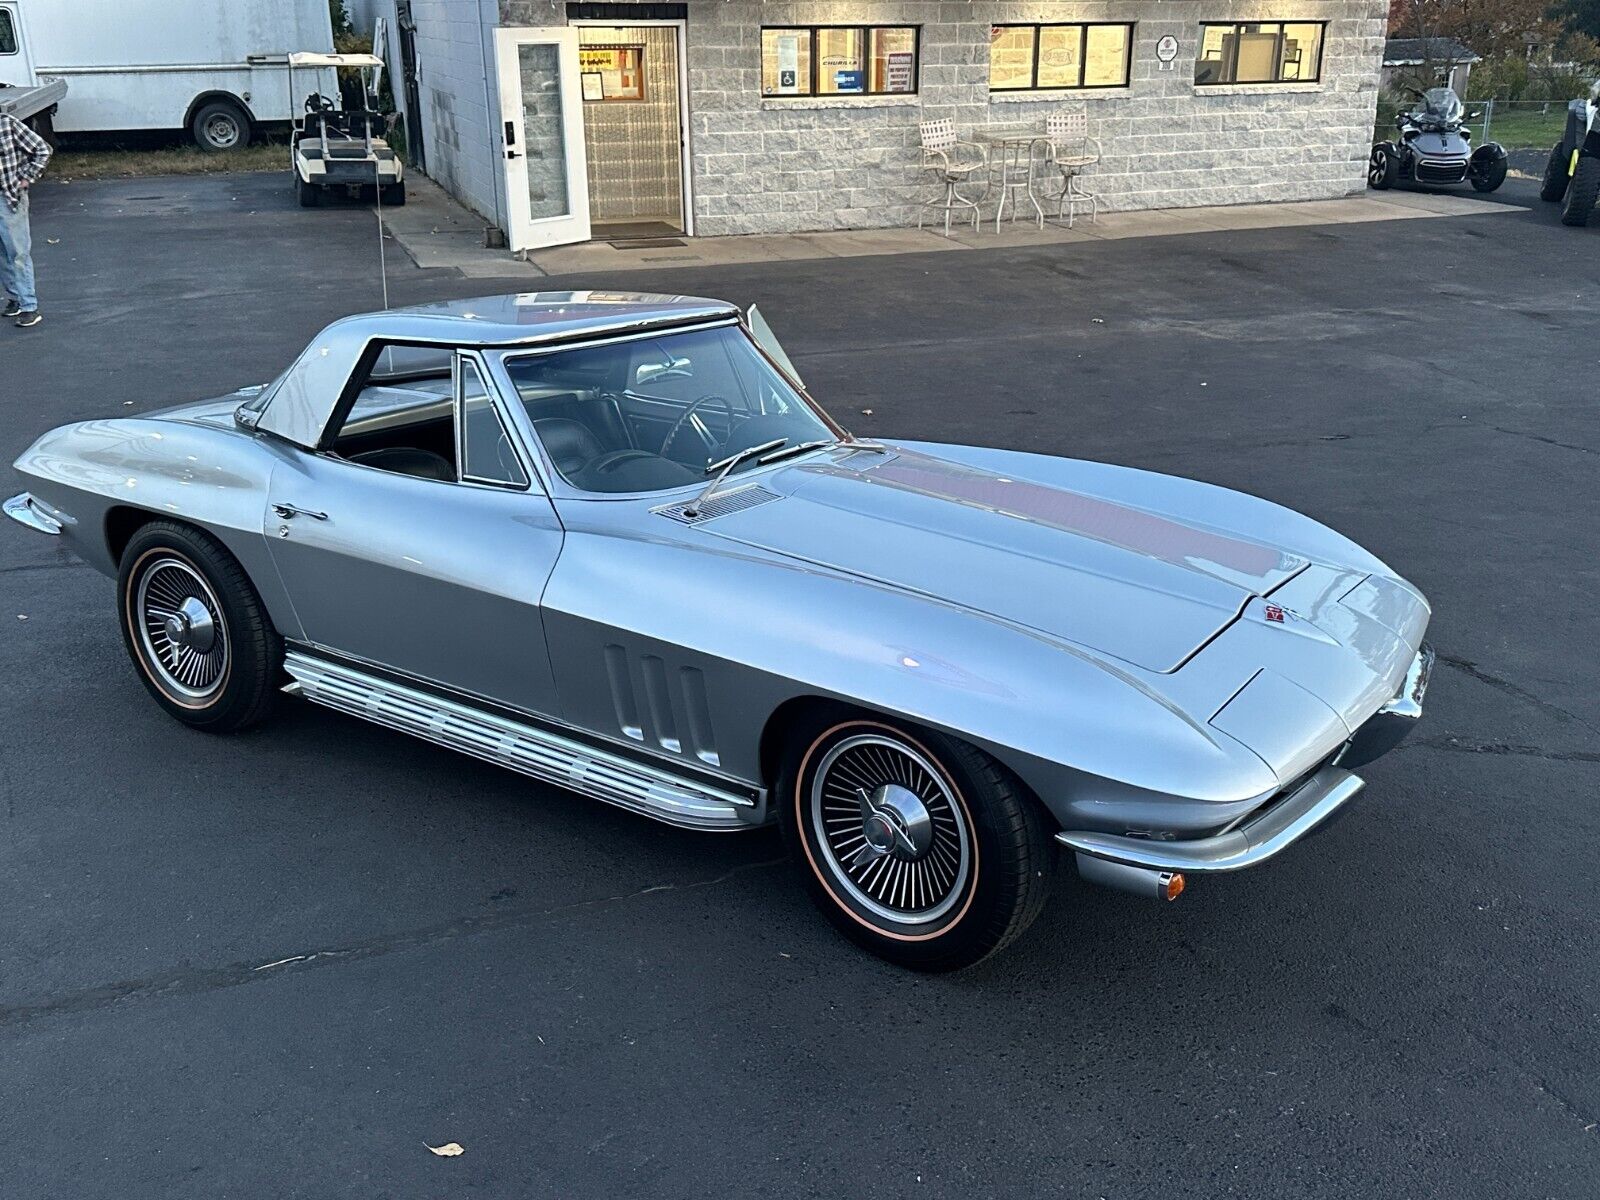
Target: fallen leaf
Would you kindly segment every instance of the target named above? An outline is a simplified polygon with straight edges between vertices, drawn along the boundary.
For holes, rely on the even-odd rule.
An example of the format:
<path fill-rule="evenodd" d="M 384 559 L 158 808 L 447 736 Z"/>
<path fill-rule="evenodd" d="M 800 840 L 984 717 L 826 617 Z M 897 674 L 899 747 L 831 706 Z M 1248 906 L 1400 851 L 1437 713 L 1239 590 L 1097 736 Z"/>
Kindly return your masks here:
<path fill-rule="evenodd" d="M 869 408 L 860 410 L 862 415 L 873 415 L 873 410 Z"/>
<path fill-rule="evenodd" d="M 46 240 L 47 244 L 51 245 L 55 245 L 60 244 L 61 239 L 57 238 L 48 238 L 47 236 Z"/>
<path fill-rule="evenodd" d="M 1099 324 L 1104 324 L 1104 319 L 1096 317 L 1098 318 L 1092 318 L 1092 323 Z"/>
<path fill-rule="evenodd" d="M 21 621 L 25 621 L 29 619 L 26 614 L 17 614 L 17 619 Z"/>
<path fill-rule="evenodd" d="M 450 1142 L 440 1146 L 426 1146 L 435 1156 L 447 1157 L 455 1157 L 464 1153 L 464 1149 L 459 1143 Z"/>

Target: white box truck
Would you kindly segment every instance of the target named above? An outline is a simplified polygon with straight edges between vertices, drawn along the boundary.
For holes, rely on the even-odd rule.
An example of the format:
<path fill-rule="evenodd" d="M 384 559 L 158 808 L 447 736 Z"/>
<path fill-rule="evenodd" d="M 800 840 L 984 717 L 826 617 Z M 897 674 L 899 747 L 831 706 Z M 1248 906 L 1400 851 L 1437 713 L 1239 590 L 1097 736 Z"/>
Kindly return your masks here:
<path fill-rule="evenodd" d="M 333 51 L 329 0 L 0 0 L 0 109 L 31 122 L 44 133 L 184 129 L 202 149 L 218 151 L 245 145 L 259 126 L 286 122 L 298 115 L 306 93 L 315 90 L 338 97 L 334 72 L 295 72 L 299 97 L 289 95 L 286 56 L 293 51 Z"/>

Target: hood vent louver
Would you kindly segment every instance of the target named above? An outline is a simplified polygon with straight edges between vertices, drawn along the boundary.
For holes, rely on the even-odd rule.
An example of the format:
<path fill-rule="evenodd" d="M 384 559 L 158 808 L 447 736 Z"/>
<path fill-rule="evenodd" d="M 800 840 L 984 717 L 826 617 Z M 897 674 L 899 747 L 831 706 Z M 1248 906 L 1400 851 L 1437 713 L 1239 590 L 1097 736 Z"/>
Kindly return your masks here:
<path fill-rule="evenodd" d="M 696 507 L 694 500 L 688 500 L 652 510 L 659 514 L 684 524 L 699 524 L 780 499 L 780 495 L 758 484 L 754 484 L 718 494 Z M 695 508 L 694 516 L 690 516 L 685 510 Z"/>

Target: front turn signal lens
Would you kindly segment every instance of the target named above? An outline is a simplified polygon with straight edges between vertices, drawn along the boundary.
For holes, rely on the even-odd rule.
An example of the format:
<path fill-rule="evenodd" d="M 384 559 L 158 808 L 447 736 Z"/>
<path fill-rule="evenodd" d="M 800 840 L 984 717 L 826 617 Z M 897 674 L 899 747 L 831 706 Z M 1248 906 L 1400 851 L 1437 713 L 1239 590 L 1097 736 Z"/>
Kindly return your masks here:
<path fill-rule="evenodd" d="M 1163 885 L 1165 899 L 1170 902 L 1178 898 L 1185 889 L 1185 877 L 1180 873 L 1173 873 L 1166 876 Z"/>

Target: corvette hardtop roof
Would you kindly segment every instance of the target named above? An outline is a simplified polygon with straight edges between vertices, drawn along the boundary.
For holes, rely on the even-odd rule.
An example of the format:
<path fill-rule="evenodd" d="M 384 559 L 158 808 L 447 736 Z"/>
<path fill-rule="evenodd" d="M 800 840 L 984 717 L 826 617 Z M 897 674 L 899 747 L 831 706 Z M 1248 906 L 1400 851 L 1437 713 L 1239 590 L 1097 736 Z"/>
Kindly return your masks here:
<path fill-rule="evenodd" d="M 254 427 L 310 449 L 318 446 L 348 380 L 373 342 L 438 344 L 469 349 L 505 348 L 584 339 L 738 317 L 739 309 L 728 302 L 693 297 L 610 291 L 572 291 L 523 293 L 438 302 L 341 318 L 323 330 L 277 382 L 244 409 Z"/>

